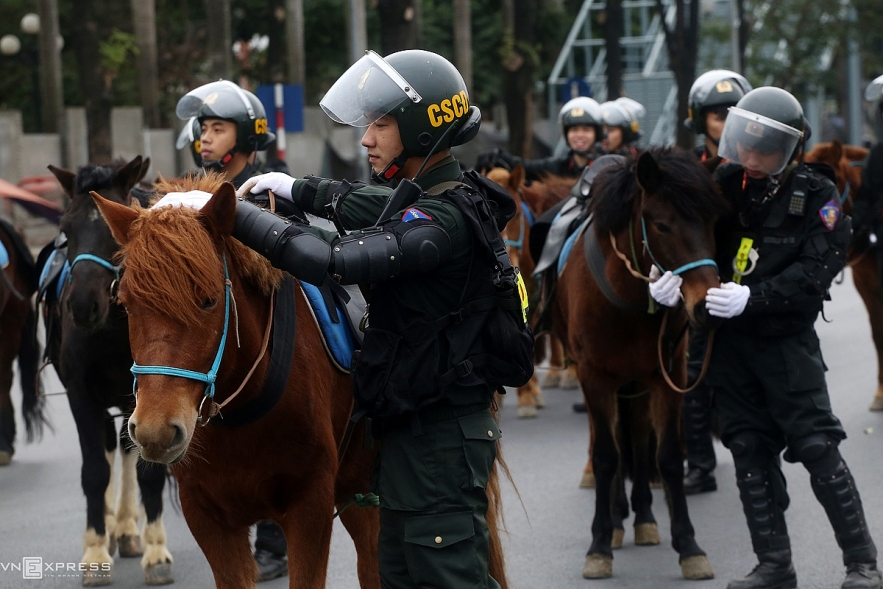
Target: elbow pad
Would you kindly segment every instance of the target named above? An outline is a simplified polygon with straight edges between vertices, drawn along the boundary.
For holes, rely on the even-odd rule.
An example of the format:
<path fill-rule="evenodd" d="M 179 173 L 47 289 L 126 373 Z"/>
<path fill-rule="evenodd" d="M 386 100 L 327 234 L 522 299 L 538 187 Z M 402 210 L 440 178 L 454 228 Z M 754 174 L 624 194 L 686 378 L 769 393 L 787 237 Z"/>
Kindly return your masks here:
<path fill-rule="evenodd" d="M 232 236 L 270 260 L 273 266 L 289 272 L 297 279 L 320 286 L 325 280 L 331 258 L 331 248 L 328 243 L 311 233 L 304 231 L 287 220 L 241 199 L 237 203 L 236 221 Z"/>
<path fill-rule="evenodd" d="M 392 229 L 386 228 L 376 231 L 351 234 L 335 243 L 332 254 L 334 278 L 344 285 L 362 282 L 373 283 L 384 281 L 406 273 L 417 273 L 431 271 L 450 258 L 452 251 L 450 238 L 442 228 L 433 224 L 424 224 L 411 226 L 407 223 L 400 223 Z"/>

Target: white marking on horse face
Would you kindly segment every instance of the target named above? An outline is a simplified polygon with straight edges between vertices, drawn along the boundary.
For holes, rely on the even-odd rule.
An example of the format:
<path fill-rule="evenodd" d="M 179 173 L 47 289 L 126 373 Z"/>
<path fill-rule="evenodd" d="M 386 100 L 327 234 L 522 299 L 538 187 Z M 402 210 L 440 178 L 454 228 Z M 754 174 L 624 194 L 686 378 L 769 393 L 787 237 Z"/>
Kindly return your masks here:
<path fill-rule="evenodd" d="M 102 220 L 102 217 L 100 213 L 97 209 L 94 209 L 89 212 L 88 220 L 91 222 Z"/>

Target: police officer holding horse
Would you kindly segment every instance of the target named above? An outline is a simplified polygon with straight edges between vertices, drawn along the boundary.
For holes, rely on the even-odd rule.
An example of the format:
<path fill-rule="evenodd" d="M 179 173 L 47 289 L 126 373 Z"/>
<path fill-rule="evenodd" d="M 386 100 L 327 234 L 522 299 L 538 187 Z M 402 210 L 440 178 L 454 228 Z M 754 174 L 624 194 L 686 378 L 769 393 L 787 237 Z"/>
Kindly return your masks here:
<path fill-rule="evenodd" d="M 720 142 L 719 155 L 727 160 L 714 175 L 733 211 L 717 223 L 716 236 L 723 285 L 707 292 L 706 303 L 709 314 L 724 319 L 716 334 L 707 378 L 722 427 L 722 441 L 733 453 L 738 487 L 758 564 L 745 578 L 730 582 L 727 589 L 778 589 L 798 586 L 784 514 L 789 502 L 779 458 L 781 451 L 788 462 L 801 462 L 809 472 L 812 489 L 826 511 L 848 571 L 842 589 L 881 588 L 881 575 L 877 567 L 877 553 L 867 525 L 856 483 L 838 448 L 846 433 L 832 411 L 824 376 L 825 368 L 814 326 L 833 279 L 844 266 L 851 235 L 849 217 L 842 214 L 836 186 L 825 174 L 803 163 L 800 157 L 809 129 L 798 101 L 783 89 L 765 87 L 750 91 L 729 111 Z M 650 287 L 655 299 L 674 303 L 666 294 L 676 294 L 680 279 L 666 274 Z"/>
<path fill-rule="evenodd" d="M 464 175 L 449 149 L 473 139 L 480 123 L 480 112 L 471 104 L 461 74 L 443 56 L 412 49 L 382 57 L 370 51 L 338 79 L 319 104 L 335 122 L 367 128 L 362 139 L 378 186 L 316 178 L 297 180 L 276 172 L 250 180 L 241 192 L 270 190 L 306 211 L 334 221 L 338 234 L 294 224 L 240 201 L 234 235 L 297 277 L 329 274 L 340 284 L 371 284 L 364 344 L 352 361 L 356 412 L 370 417 L 381 445 L 372 488 L 380 497 L 379 565 L 382 585 L 390 589 L 417 588 L 500 587 L 489 573 L 490 535 L 485 517 L 488 509 L 487 489 L 500 432 L 489 409 L 495 388 L 530 378 L 532 341 L 518 293 L 523 284 L 509 262 L 498 230 L 515 212 L 510 195 L 474 173 Z"/>

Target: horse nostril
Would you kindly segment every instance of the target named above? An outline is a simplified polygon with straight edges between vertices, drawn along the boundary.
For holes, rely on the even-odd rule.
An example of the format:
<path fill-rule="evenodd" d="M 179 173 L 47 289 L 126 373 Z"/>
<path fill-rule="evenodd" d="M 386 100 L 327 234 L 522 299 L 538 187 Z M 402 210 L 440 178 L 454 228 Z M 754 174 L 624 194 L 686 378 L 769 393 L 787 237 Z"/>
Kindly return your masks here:
<path fill-rule="evenodd" d="M 176 425 L 172 425 L 175 433 L 171 443 L 169 447 L 176 448 L 183 445 L 185 441 L 186 435 L 185 431 L 183 427 Z"/>

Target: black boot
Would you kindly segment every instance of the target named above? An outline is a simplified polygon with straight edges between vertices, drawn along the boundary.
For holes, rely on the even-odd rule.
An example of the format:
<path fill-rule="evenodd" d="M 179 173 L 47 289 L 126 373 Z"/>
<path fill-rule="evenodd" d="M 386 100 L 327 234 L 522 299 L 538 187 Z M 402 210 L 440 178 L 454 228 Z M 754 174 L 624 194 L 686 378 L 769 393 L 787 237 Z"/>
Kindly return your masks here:
<path fill-rule="evenodd" d="M 796 574 L 791 561 L 791 552 L 789 548 L 780 550 L 757 553 L 759 564 L 744 578 L 731 581 L 727 586 L 727 589 L 793 589 L 797 587 L 797 581 Z"/>
<path fill-rule="evenodd" d="M 843 561 L 847 568 L 847 576 L 842 585 L 842 589 L 881 589 L 883 585 L 876 561 L 877 555 L 876 547 L 869 533 L 860 497 L 853 478 L 847 466 L 841 459 L 833 471 L 818 474 L 812 473 L 811 484 L 817 498 L 824 508 L 833 527 L 838 544 L 843 551 Z"/>
<path fill-rule="evenodd" d="M 287 547 L 283 530 L 275 522 L 268 520 L 261 520 L 257 525 L 254 557 L 258 568 L 257 583 L 283 576 L 288 574 Z"/>
<path fill-rule="evenodd" d="M 686 494 L 690 495 L 713 491 L 717 490 L 716 480 L 712 472 L 716 465 L 716 458 L 713 446 L 711 429 L 712 425 L 712 409 L 709 389 L 705 385 L 701 385 L 685 396 L 683 408 L 683 419 L 686 447 L 687 471 L 684 481 L 684 489 Z"/>

